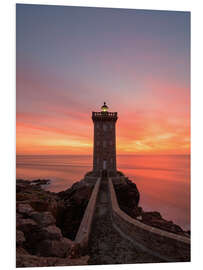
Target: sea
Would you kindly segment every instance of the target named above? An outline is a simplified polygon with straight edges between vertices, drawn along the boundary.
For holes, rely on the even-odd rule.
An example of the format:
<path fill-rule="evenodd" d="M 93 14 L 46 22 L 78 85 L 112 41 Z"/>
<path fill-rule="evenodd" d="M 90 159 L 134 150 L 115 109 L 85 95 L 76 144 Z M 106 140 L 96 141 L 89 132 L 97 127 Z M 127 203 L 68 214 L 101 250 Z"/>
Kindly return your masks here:
<path fill-rule="evenodd" d="M 136 184 L 140 193 L 140 205 L 144 211 L 159 211 L 164 219 L 170 220 L 179 225 L 186 230 L 190 230 L 190 155 L 117 155 L 117 169 L 121 171 L 131 180 Z M 64 190 L 70 187 L 73 183 L 83 179 L 85 173 L 92 170 L 92 156 L 84 155 L 17 155 L 16 160 L 16 178 L 29 180 L 38 179 L 52 179 L 51 184 L 46 188 L 51 191 L 56 192 Z"/>

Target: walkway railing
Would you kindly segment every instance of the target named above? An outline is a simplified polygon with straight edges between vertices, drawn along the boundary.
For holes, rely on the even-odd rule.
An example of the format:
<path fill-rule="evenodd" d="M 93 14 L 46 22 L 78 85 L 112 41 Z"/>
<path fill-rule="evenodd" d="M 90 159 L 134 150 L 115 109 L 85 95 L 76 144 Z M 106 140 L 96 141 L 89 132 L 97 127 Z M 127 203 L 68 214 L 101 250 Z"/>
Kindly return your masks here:
<path fill-rule="evenodd" d="M 82 220 L 78 231 L 74 242 L 77 248 L 81 251 L 85 250 L 87 248 L 88 244 L 89 237 L 90 235 L 92 222 L 96 204 L 97 198 L 101 180 L 101 178 L 98 178 L 93 190 L 89 201 L 87 206 Z"/>

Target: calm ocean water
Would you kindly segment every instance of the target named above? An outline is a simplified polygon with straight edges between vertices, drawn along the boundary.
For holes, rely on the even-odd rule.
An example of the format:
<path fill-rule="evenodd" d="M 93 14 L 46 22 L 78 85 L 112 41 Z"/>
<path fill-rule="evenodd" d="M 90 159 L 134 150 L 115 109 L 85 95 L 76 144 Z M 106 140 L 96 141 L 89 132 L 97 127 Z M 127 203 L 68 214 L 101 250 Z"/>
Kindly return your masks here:
<path fill-rule="evenodd" d="M 190 229 L 190 155 L 133 155 L 129 156 L 125 155 L 117 157 L 117 168 L 126 174 L 132 181 L 136 183 L 141 195 L 140 204 L 145 211 L 160 211 L 163 217 L 176 223 L 183 227 L 185 229 Z M 75 182 L 81 180 L 86 172 L 92 169 L 92 156 L 77 156 L 63 155 L 41 156 L 35 155 L 32 156 L 18 155 L 16 159 L 16 177 L 29 180 L 41 178 L 51 179 L 53 180 L 49 188 L 49 190 L 57 192 L 65 189 L 69 187 Z"/>

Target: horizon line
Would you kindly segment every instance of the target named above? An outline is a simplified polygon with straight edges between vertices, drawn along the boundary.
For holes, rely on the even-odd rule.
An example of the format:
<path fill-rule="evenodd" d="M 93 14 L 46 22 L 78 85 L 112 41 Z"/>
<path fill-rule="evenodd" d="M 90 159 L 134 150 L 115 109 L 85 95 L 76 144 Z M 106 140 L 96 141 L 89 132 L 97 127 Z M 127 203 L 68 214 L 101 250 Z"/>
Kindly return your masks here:
<path fill-rule="evenodd" d="M 93 154 L 16 154 L 16 156 L 93 156 Z M 141 156 L 139 155 L 148 156 L 157 155 L 161 156 L 165 155 L 170 156 L 170 155 L 172 156 L 176 155 L 178 156 L 191 155 L 191 153 L 179 154 L 165 154 L 157 153 L 153 154 L 149 153 L 145 154 L 147 153 L 143 154 L 139 153 L 140 154 L 118 154 L 115 156 L 134 156 L 136 155 Z"/>

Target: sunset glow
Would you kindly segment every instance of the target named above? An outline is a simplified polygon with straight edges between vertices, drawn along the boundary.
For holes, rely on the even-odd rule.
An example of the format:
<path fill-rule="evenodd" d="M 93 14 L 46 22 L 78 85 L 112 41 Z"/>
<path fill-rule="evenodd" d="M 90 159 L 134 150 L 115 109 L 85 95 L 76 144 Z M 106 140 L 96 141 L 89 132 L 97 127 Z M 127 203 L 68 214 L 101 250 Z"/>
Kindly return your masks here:
<path fill-rule="evenodd" d="M 91 118 L 92 111 L 99 111 L 105 100 L 109 107 L 109 111 L 118 112 L 117 132 L 117 154 L 190 154 L 190 70 L 189 47 L 190 33 L 188 33 L 189 17 L 188 13 L 182 12 L 171 12 L 127 10 L 85 8 L 18 5 L 17 10 L 17 26 L 16 77 L 17 81 L 16 148 L 17 154 L 92 154 L 93 148 L 93 124 Z"/>

